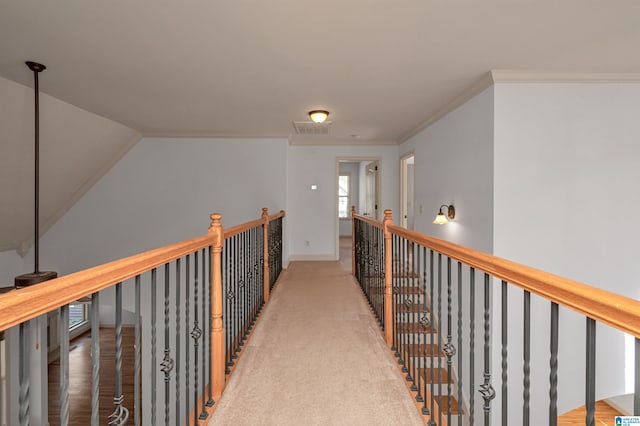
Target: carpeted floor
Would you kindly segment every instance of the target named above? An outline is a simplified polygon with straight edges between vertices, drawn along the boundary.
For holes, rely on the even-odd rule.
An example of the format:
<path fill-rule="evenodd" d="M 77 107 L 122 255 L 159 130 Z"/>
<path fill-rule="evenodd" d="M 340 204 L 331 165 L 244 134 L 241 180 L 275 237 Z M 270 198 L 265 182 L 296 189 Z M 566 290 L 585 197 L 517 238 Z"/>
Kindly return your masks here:
<path fill-rule="evenodd" d="M 393 358 L 383 340 L 379 328 L 350 272 L 350 261 L 340 262 L 294 262 L 284 271 L 236 369 L 209 424 L 216 425 L 423 425 Z"/>

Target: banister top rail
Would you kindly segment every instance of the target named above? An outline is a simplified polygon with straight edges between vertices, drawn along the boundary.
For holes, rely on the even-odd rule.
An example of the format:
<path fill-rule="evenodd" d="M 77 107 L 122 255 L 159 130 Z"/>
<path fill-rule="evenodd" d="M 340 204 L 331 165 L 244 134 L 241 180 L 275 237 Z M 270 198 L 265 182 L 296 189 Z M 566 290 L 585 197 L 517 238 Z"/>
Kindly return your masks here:
<path fill-rule="evenodd" d="M 487 273 L 497 278 L 508 282 L 588 317 L 640 338 L 640 301 L 623 296 L 514 262 L 471 249 L 400 227 L 396 225 L 388 225 L 389 232 L 426 247 Z"/>
<path fill-rule="evenodd" d="M 355 214 L 354 216 L 353 214 L 353 219 L 356 219 L 370 224 L 379 228 L 383 228 L 383 222 L 368 216 L 364 216 Z"/>
<path fill-rule="evenodd" d="M 269 216 L 269 221 L 272 221 L 280 218 L 284 218 L 285 216 L 286 215 L 284 210 L 281 210 L 281 211 L 275 214 Z"/>
<path fill-rule="evenodd" d="M 118 283 L 211 245 L 214 235 L 205 235 L 199 237 L 127 257 L 51 280 L 34 286 L 14 290 L 0 297 L 0 331 L 37 317 L 62 306 L 68 304 Z"/>
<path fill-rule="evenodd" d="M 234 226 L 224 230 L 224 238 L 227 239 L 240 234 L 246 231 L 263 225 L 263 219 L 257 219 L 246 223 Z"/>

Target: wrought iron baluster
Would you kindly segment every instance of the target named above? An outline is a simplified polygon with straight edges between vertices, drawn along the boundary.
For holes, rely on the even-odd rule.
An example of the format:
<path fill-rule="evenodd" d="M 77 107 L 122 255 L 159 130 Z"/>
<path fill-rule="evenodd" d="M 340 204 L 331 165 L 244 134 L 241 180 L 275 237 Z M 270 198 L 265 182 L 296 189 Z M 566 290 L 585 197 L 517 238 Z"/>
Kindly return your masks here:
<path fill-rule="evenodd" d="M 190 346 L 191 342 L 189 340 L 191 323 L 190 325 L 190 306 L 191 302 L 190 291 L 190 282 L 191 277 L 190 272 L 190 256 L 188 253 L 185 258 L 185 374 L 185 412 L 186 426 L 189 426 L 190 422 Z"/>
<path fill-rule="evenodd" d="M 523 369 L 523 426 L 528 426 L 530 421 L 530 331 L 531 323 L 530 318 L 531 314 L 530 307 L 530 292 L 524 290 L 524 306 L 523 310 L 524 318 L 524 329 L 523 336 L 524 340 L 523 347 L 523 356 L 524 360 Z"/>
<path fill-rule="evenodd" d="M 191 332 L 191 336 L 193 340 L 194 354 L 194 370 L 193 374 L 194 380 L 193 394 L 194 400 L 194 405 L 193 416 L 194 425 L 198 425 L 198 414 L 197 410 L 199 382 L 199 351 L 198 353 L 199 345 L 199 340 L 202 334 L 202 331 L 199 327 L 199 309 L 198 291 L 199 281 L 198 273 L 199 267 L 198 260 L 199 256 L 199 252 L 195 250 L 194 255 L 194 321 L 193 328 Z"/>
<path fill-rule="evenodd" d="M 164 356 L 163 360 L 160 364 L 160 369 L 164 374 L 165 390 L 164 388 L 165 398 L 165 425 L 169 426 L 170 418 L 170 382 L 171 372 L 174 367 L 174 361 L 170 356 L 170 266 L 167 262 L 164 269 L 164 276 L 165 280 L 164 287 Z"/>
<path fill-rule="evenodd" d="M 134 426 L 140 426 L 140 415 L 141 411 L 140 396 L 141 386 L 140 382 L 141 366 L 141 276 L 137 275 L 134 280 L 134 313 L 135 317 L 134 332 Z"/>
<path fill-rule="evenodd" d="M 109 426 L 118 426 L 126 424 L 129 416 L 129 411 L 124 405 L 124 396 L 122 390 L 122 283 L 117 283 L 115 287 L 116 297 L 116 323 L 115 332 L 116 354 L 115 377 L 114 410 L 109 417 Z"/>
<path fill-rule="evenodd" d="M 209 317 L 208 334 L 210 337 L 213 327 L 213 317 L 212 294 L 213 290 L 211 278 L 212 272 L 212 248 L 210 245 L 208 248 L 208 272 L 206 276 L 207 286 L 209 288 L 209 292 L 210 296 L 207 301 L 209 309 Z M 209 373 L 211 374 L 213 367 L 212 361 L 211 344 L 207 345 L 206 344 L 208 356 L 208 363 Z M 208 394 L 208 399 L 206 403 L 206 407 L 212 407 L 214 404 L 212 393 L 213 389 L 212 383 L 210 383 Z"/>
<path fill-rule="evenodd" d="M 69 419 L 69 396 L 68 392 L 69 384 L 69 305 L 63 305 L 60 309 L 60 320 L 59 324 L 60 346 L 59 352 L 60 354 L 60 424 L 64 426 L 68 425 Z"/>
<path fill-rule="evenodd" d="M 397 317 L 398 315 L 396 290 L 397 286 L 396 284 L 399 276 L 398 259 L 397 260 L 398 255 L 397 244 L 398 238 L 396 235 L 392 235 L 392 250 L 393 254 L 392 271 L 393 271 L 392 278 L 392 306 L 390 307 L 392 310 L 392 343 L 391 350 L 397 355 Z"/>
<path fill-rule="evenodd" d="M 156 326 L 157 292 L 157 270 L 155 267 L 151 272 L 151 312 L 150 316 L 151 322 L 151 387 L 150 391 L 151 403 L 151 407 L 150 420 L 152 425 L 156 425 L 156 417 L 157 399 L 156 395 L 157 391 L 157 377 L 156 373 L 157 357 L 157 330 Z"/>
<path fill-rule="evenodd" d="M 91 422 L 92 426 L 99 426 L 99 385 L 100 349 L 100 336 L 99 293 L 97 292 L 92 294 L 91 311 L 91 335 L 92 341 L 91 345 L 92 369 L 92 389 L 91 393 L 92 399 Z"/>
<path fill-rule="evenodd" d="M 463 353 L 462 348 L 463 318 L 462 279 L 462 275 L 463 271 L 461 262 L 457 262 L 458 280 L 458 320 L 457 325 L 458 347 L 460 350 L 458 353 L 458 365 L 457 363 L 458 371 L 458 399 L 459 407 L 462 403 L 463 375 Z M 462 420 L 463 418 L 461 409 L 459 409 L 458 422 L 458 426 L 462 426 Z"/>
<path fill-rule="evenodd" d="M 232 355 L 233 359 L 237 359 L 237 354 L 240 349 L 239 345 L 240 325 L 240 305 L 241 299 L 239 283 L 240 279 L 239 264 L 240 255 L 239 242 L 239 237 L 237 235 L 233 237 L 234 241 L 234 254 L 232 262 L 233 262 L 234 277 L 233 281 L 234 285 L 234 292 L 235 296 L 234 301 L 234 310 L 233 314 L 234 318 L 233 339 L 234 350 Z"/>
<path fill-rule="evenodd" d="M 19 325 L 19 411 L 19 422 L 21 426 L 28 426 L 30 423 L 30 408 L 29 404 L 30 400 L 30 366 L 29 366 L 31 357 L 29 341 L 30 337 L 30 326 L 29 322 L 24 322 Z"/>
<path fill-rule="evenodd" d="M 596 356 L 596 321 L 587 317 L 586 320 L 586 371 L 585 394 L 585 401 L 586 411 L 585 426 L 595 426 L 595 385 L 596 379 L 595 372 L 596 364 L 595 360 Z"/>
<path fill-rule="evenodd" d="M 180 313 L 181 295 L 181 258 L 176 259 L 175 278 L 176 283 L 175 298 L 176 323 L 175 334 L 175 346 L 176 350 L 175 359 L 175 421 L 176 426 L 180 426 L 180 362 L 181 346 L 180 319 L 181 311 Z"/>
<path fill-rule="evenodd" d="M 640 416 L 640 338 L 635 338 L 635 368 L 634 391 L 634 416 Z"/>
<path fill-rule="evenodd" d="M 426 416 L 430 414 L 427 404 L 427 385 L 428 381 L 426 375 L 428 370 L 427 365 L 427 356 L 428 358 L 427 348 L 429 348 L 429 352 L 433 351 L 432 347 L 427 345 L 427 336 L 431 325 L 428 314 L 427 303 L 426 296 L 427 298 L 427 248 L 420 246 L 422 250 L 422 286 L 421 284 L 422 298 L 421 310 L 422 314 L 421 321 L 423 327 L 422 340 L 422 362 L 423 372 L 419 375 L 422 379 L 423 393 L 423 399 L 422 414 Z"/>
<path fill-rule="evenodd" d="M 480 388 L 481 388 L 480 392 L 484 400 L 484 420 L 485 426 L 490 425 L 490 403 L 493 398 L 495 398 L 495 391 L 491 384 L 490 361 L 490 325 L 490 279 L 489 275 L 485 273 L 484 276 L 484 371 L 483 375 L 484 381 Z"/>
<path fill-rule="evenodd" d="M 207 335 L 210 335 L 210 330 L 207 330 L 207 325 L 211 323 L 207 319 L 207 312 L 208 300 L 206 290 L 206 283 L 208 282 L 206 272 L 206 250 L 204 247 L 201 251 L 202 277 L 201 281 L 202 297 L 202 327 L 204 328 L 202 336 L 202 343 L 201 354 L 202 358 L 201 363 L 202 376 L 201 385 L 202 405 L 199 419 L 203 420 L 208 417 L 206 410 L 206 393 L 205 388 L 206 384 L 207 362 L 206 352 L 207 346 Z"/>
<path fill-rule="evenodd" d="M 448 424 L 451 424 L 452 388 L 452 364 L 453 366 L 452 358 L 456 353 L 456 349 L 452 342 L 452 281 L 451 262 L 451 258 L 447 256 L 447 342 L 444 346 L 443 351 L 447 358 L 447 420 Z"/>
<path fill-rule="evenodd" d="M 435 270 L 434 251 L 430 249 L 429 252 L 429 269 L 430 267 L 429 278 L 430 283 L 429 292 L 429 324 L 430 322 L 429 333 L 430 337 L 429 341 L 430 345 L 429 368 L 431 398 L 430 417 L 428 424 L 430 426 L 435 426 L 436 424 L 434 419 L 435 397 L 435 382 L 434 367 L 435 363 L 434 358 L 436 354 L 434 349 L 436 344 L 434 333 L 434 304 Z M 439 356 L 439 345 L 437 355 Z"/>
<path fill-rule="evenodd" d="M 502 399 L 501 404 L 502 424 L 507 426 L 508 414 L 508 391 L 507 393 L 508 386 L 507 382 L 508 376 L 508 362 L 507 358 L 508 354 L 508 335 L 507 331 L 508 315 L 508 284 L 503 279 L 501 289 L 502 290 L 501 297 L 501 341 L 502 345 L 501 356 L 501 367 L 502 373 L 501 377 L 502 381 Z"/>
<path fill-rule="evenodd" d="M 550 398 L 549 413 L 549 425 L 553 426 L 557 425 L 557 404 L 558 362 L 559 330 L 559 305 L 551 301 L 550 339 L 550 350 L 551 354 L 550 359 L 550 389 L 549 394 Z"/>
<path fill-rule="evenodd" d="M 471 426 L 475 425 L 475 268 L 471 267 L 470 270 L 470 327 L 469 336 L 470 348 L 469 353 L 470 357 L 469 364 L 469 379 L 470 377 L 469 389 L 470 409 L 469 407 L 470 414 L 469 421 Z"/>
<path fill-rule="evenodd" d="M 408 288 L 409 272 L 407 257 L 407 241 L 403 237 L 402 242 L 402 256 L 403 271 L 401 283 L 401 292 L 403 303 L 403 311 L 402 326 L 403 328 L 400 340 L 401 350 L 402 355 L 400 359 L 403 373 L 408 373 L 407 364 L 407 349 L 410 330 L 411 325 L 409 319 L 409 308 L 410 300 L 408 297 Z M 410 375 L 407 379 L 411 379 Z"/>

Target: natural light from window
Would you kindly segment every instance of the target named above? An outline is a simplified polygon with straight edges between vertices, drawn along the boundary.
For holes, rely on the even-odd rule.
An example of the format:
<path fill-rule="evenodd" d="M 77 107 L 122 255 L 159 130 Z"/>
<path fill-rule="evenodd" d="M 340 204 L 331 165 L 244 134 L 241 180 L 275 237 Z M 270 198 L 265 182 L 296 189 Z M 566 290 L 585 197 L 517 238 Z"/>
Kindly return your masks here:
<path fill-rule="evenodd" d="M 338 181 L 338 218 L 349 218 L 350 192 L 350 175 L 346 174 L 340 174 Z"/>

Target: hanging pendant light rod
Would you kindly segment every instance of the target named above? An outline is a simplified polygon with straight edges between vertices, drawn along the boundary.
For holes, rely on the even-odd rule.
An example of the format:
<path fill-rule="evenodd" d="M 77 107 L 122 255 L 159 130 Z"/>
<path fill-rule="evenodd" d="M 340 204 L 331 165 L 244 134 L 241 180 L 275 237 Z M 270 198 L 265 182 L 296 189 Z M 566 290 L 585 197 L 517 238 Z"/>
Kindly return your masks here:
<path fill-rule="evenodd" d="M 29 274 L 24 274 L 16 277 L 14 283 L 15 287 L 20 288 L 46 281 L 53 279 L 57 277 L 57 273 L 52 271 L 41 272 L 39 269 L 39 85 L 38 74 L 46 69 L 46 65 L 31 61 L 27 61 L 26 64 L 29 69 L 33 71 L 34 75 L 35 112 L 34 117 L 35 139 L 35 171 L 34 194 L 34 202 L 35 206 L 34 210 L 34 272 Z"/>

